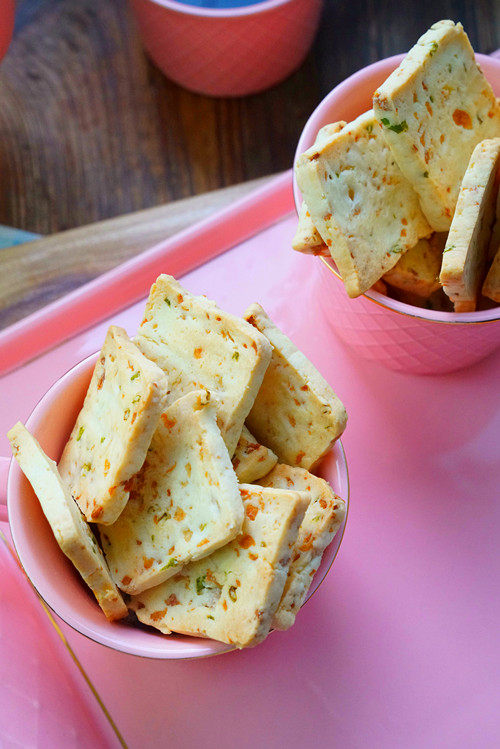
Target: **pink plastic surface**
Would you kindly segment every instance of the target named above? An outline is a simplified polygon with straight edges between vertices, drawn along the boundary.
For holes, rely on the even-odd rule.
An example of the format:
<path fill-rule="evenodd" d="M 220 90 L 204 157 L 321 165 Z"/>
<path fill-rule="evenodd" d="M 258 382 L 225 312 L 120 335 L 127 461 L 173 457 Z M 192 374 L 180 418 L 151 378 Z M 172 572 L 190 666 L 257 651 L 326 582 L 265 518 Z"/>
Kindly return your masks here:
<path fill-rule="evenodd" d="M 343 441 L 349 461 L 351 492 L 349 519 L 341 550 L 329 575 L 288 632 L 273 634 L 258 648 L 206 660 L 165 662 L 141 659 L 96 645 L 65 627 L 65 631 L 129 743 L 133 748 L 174 746 L 181 749 L 199 745 L 244 749 L 316 746 L 367 747 L 496 747 L 500 740 L 497 697 L 500 687 L 498 628 L 500 607 L 496 586 L 498 563 L 499 403 L 496 392 L 500 359 L 498 353 L 461 373 L 427 378 L 393 372 L 359 358 L 332 334 L 319 302 L 318 264 L 289 250 L 297 219 L 288 216 L 239 246 L 182 277 L 192 291 L 209 295 L 230 311 L 241 312 L 250 301 L 259 300 L 326 376 L 348 408 L 349 422 Z M 25 419 L 50 384 L 78 361 L 95 350 L 103 338 L 109 321 L 105 321 L 2 379 L 1 453 L 7 454 L 6 430 L 17 418 Z M 141 303 L 112 316 L 132 333 L 140 317 Z M 225 224 L 219 226 L 221 241 L 225 240 Z M 163 271 L 170 271 L 167 257 Z"/>
<path fill-rule="evenodd" d="M 131 0 L 131 6 L 136 18 L 144 45 L 151 58 L 167 76 L 184 87 L 196 92 L 216 96 L 243 96 L 264 90 L 284 79 L 300 65 L 308 52 L 317 29 L 323 0 L 269 0 L 254 5 L 228 9 L 205 9 L 169 0 Z"/>
<path fill-rule="evenodd" d="M 0 537 L 0 576 L 1 580 L 0 607 L 0 703 L 2 710 L 0 725 L 0 746 L 4 749 L 23 747 L 79 749 L 84 746 L 91 746 L 96 749 L 119 746 L 118 742 L 100 711 L 82 677 L 42 608 L 34 592 L 8 548 L 6 541 Z M 0 522 L 0 530 L 8 536 L 8 527 Z"/>
<path fill-rule="evenodd" d="M 466 367 L 482 359 L 500 347 L 500 307 L 471 313 L 456 313 L 437 312 L 419 308 L 397 301 L 371 290 L 356 299 L 349 299 L 340 280 L 331 269 L 335 265 L 329 260 L 318 260 L 320 281 L 319 290 L 324 303 L 323 310 L 332 327 L 357 354 L 396 370 L 426 374 L 446 373 Z M 295 159 L 313 144 L 319 129 L 326 124 L 343 119 L 349 121 L 370 108 L 373 93 L 404 57 L 399 55 L 375 63 L 359 71 L 344 81 L 325 97 L 310 117 L 300 137 Z M 477 59 L 496 93 L 500 97 L 500 59 L 478 54 Z M 294 194 L 297 210 L 301 205 L 302 197 L 294 176 Z"/>

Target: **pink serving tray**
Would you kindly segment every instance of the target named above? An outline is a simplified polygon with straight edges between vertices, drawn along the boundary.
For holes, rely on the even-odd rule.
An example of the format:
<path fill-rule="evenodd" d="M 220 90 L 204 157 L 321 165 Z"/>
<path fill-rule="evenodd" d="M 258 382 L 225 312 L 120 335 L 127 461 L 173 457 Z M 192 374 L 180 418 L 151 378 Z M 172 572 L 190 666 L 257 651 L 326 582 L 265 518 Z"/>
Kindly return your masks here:
<path fill-rule="evenodd" d="M 44 609 L 21 569 L 12 551 L 8 538 L 9 533 L 6 524 L 0 523 L 0 691 L 2 714 L 0 725 L 0 748 L 7 749 L 11 747 L 38 747 L 49 748 L 63 746 L 67 749 L 79 749 L 84 746 L 91 746 L 95 749 L 119 747 L 120 743 L 78 667 L 73 654 L 56 627 L 50 613 Z"/>
<path fill-rule="evenodd" d="M 349 521 L 340 552 L 328 577 L 288 632 L 274 633 L 258 648 L 199 661 L 150 661 L 111 651 L 62 627 L 131 747 L 191 747 L 197 744 L 217 748 L 346 747 L 497 747 L 500 741 L 498 698 L 500 687 L 498 569 L 500 403 L 497 394 L 500 355 L 494 355 L 471 369 L 450 375 L 425 378 L 393 372 L 358 359 L 334 337 L 322 314 L 317 282 L 318 262 L 289 251 L 295 227 L 290 173 L 250 197 L 177 238 L 170 240 L 0 335 L 0 362 L 11 368 L 35 350 L 39 357 L 1 378 L 0 454 L 9 454 L 5 431 L 17 418 L 25 419 L 38 399 L 58 376 L 99 347 L 110 320 L 133 332 L 139 322 L 148 285 L 160 271 L 175 273 L 192 292 L 207 294 L 228 310 L 240 314 L 248 303 L 257 299 L 321 370 L 347 406 L 350 421 L 343 441 L 350 469 L 351 493 Z M 77 327 L 78 335 L 61 343 Z M 56 348 L 40 355 L 46 345 Z"/>

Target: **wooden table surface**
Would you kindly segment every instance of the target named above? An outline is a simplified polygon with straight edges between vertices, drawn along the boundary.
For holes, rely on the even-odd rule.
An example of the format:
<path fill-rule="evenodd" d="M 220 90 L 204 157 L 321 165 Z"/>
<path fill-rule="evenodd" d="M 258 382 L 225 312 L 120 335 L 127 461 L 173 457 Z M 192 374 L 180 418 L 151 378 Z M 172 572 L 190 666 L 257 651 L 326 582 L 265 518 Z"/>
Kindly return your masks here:
<path fill-rule="evenodd" d="M 231 201 L 247 190 L 248 186 L 229 187 L 289 168 L 300 131 L 313 108 L 333 86 L 361 67 L 380 58 L 407 50 L 432 22 L 447 17 L 462 21 L 476 50 L 487 53 L 500 46 L 500 2 L 494 0 L 327 0 L 318 37 L 303 66 L 285 82 L 262 94 L 240 99 L 213 99 L 188 93 L 166 79 L 145 57 L 125 0 L 18 0 L 15 36 L 0 69 L 0 170 L 1 178 L 0 223 L 45 235 L 157 206 L 152 213 L 121 219 L 118 225 L 108 223 L 0 252 L 0 327 L 12 322 L 153 243 Z M 195 195 L 199 197 L 176 206 L 171 202 Z M 227 187 L 203 197 L 198 194 Z"/>

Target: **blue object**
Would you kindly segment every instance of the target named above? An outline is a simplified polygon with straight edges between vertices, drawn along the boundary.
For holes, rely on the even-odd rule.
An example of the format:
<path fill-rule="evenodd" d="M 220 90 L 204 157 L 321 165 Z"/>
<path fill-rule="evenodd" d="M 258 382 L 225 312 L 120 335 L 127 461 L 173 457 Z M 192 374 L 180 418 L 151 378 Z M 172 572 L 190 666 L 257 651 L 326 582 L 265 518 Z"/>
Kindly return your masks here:
<path fill-rule="evenodd" d="M 32 241 L 39 238 L 40 235 L 6 226 L 0 225 L 0 250 L 12 246 Z"/>
<path fill-rule="evenodd" d="M 209 9 L 223 9 L 255 5 L 264 1 L 265 0 L 176 0 L 182 4 Z"/>

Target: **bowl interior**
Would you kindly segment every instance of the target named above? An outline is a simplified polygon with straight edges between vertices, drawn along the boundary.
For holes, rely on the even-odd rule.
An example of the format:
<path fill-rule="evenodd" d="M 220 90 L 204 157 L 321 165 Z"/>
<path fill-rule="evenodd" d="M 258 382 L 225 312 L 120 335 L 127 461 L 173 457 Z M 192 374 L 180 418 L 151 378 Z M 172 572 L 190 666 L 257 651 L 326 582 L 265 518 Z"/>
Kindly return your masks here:
<path fill-rule="evenodd" d="M 255 15 L 285 5 L 294 0 L 254 0 L 251 5 L 242 1 L 240 5 L 236 5 L 227 7 L 213 8 L 190 4 L 187 0 L 183 2 L 179 0 L 149 0 L 149 2 L 169 10 L 172 10 L 184 15 L 202 18 L 235 18 Z"/>
<path fill-rule="evenodd" d="M 350 121 L 372 107 L 372 96 L 377 88 L 401 62 L 405 55 L 398 55 L 382 60 L 366 67 L 354 74 L 337 86 L 321 101 L 308 120 L 299 139 L 294 160 L 294 167 L 300 155 L 314 143 L 319 129 L 323 126 L 339 120 Z M 381 294 L 369 290 L 363 296 L 382 305 L 403 313 L 443 322 L 482 322 L 499 319 L 499 308 L 495 307 L 491 309 L 468 313 L 436 312 L 431 310 L 426 310 L 403 303 Z M 477 53 L 476 58 L 492 87 L 496 96 L 500 98 L 500 59 Z M 294 201 L 298 212 L 302 202 L 302 197 L 296 178 L 294 169 L 293 182 Z M 326 259 L 327 263 L 333 267 L 333 263 Z"/>
<path fill-rule="evenodd" d="M 12 459 L 8 483 L 8 504 L 10 528 L 17 553 L 29 578 L 43 599 L 65 622 L 84 635 L 102 644 L 124 652 L 147 657 L 170 659 L 205 657 L 233 650 L 232 646 L 206 639 L 175 635 L 165 636 L 151 628 L 136 626 L 125 621 L 111 623 L 106 620 L 95 600 L 72 565 L 59 548 L 33 491 L 16 463 Z M 96 353 L 79 364 L 58 381 L 40 401 L 27 422 L 28 429 L 35 435 L 48 455 L 55 460 L 59 459 L 83 402 L 97 356 Z M 322 473 L 330 482 L 337 493 L 348 502 L 348 479 L 345 458 L 341 444 L 337 444 L 323 462 Z M 314 578 L 308 597 L 319 587 L 333 561 L 341 543 L 344 526 L 325 553 L 320 567 Z"/>

